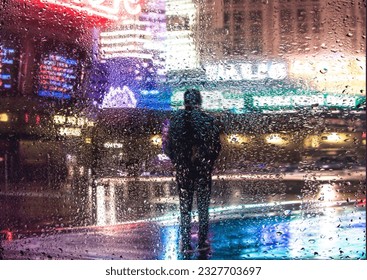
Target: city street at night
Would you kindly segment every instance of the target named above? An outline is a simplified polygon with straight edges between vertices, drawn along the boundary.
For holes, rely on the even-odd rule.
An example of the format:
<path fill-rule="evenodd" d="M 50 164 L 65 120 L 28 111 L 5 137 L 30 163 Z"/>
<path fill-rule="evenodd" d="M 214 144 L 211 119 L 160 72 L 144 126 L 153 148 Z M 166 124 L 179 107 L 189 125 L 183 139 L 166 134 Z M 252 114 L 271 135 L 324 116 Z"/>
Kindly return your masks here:
<path fill-rule="evenodd" d="M 97 0 L 0 0 L 0 261 L 25 260 L 222 260 L 337 260 L 366 260 L 366 0 Z M 304 272 L 297 270 L 296 279 Z"/>

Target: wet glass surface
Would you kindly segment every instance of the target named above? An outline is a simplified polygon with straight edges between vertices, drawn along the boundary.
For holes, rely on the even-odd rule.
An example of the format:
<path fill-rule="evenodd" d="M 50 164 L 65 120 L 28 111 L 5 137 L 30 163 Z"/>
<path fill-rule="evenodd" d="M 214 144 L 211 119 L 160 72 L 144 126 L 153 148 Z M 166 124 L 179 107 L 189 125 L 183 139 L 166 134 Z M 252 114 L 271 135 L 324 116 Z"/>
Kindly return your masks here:
<path fill-rule="evenodd" d="M 167 148 L 168 139 L 188 135 L 178 146 L 185 147 L 181 154 L 196 163 L 210 162 L 203 155 L 214 150 L 210 144 L 198 145 L 211 137 L 204 128 L 213 117 L 213 131 L 218 131 L 221 149 L 212 171 L 212 183 L 209 207 L 211 259 L 366 259 L 366 208 L 366 48 L 366 1 L 270 0 L 263 1 L 243 0 L 131 0 L 121 1 L 7 0 L 0 3 L 0 259 L 178 259 L 180 254 L 178 222 L 180 218 L 179 188 L 176 182 L 183 172 Z M 201 110 L 210 116 L 204 121 L 192 121 L 189 135 L 185 121 L 172 122 L 186 106 L 184 95 L 187 89 L 200 90 Z M 192 241 L 198 240 L 198 205 L 194 198 Z M 171 127 L 177 127 L 176 136 L 172 137 Z"/>

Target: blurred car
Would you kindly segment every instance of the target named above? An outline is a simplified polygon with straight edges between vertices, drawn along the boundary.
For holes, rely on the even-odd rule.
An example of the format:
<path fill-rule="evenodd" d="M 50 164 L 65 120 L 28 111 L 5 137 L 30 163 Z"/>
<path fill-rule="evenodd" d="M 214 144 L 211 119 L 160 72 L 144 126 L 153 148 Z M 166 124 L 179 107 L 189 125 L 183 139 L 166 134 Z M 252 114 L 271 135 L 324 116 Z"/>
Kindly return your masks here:
<path fill-rule="evenodd" d="M 360 164 L 357 159 L 351 156 L 348 156 L 344 157 L 322 157 L 316 160 L 310 167 L 314 170 L 339 170 L 356 168 L 361 166 L 361 162 Z"/>

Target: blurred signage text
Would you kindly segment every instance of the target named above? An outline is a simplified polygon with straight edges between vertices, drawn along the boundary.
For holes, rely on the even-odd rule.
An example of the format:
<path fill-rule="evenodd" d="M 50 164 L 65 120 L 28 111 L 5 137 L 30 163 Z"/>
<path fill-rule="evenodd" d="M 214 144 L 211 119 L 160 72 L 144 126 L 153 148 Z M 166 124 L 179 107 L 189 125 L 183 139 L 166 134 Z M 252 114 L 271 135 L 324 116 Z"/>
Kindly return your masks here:
<path fill-rule="evenodd" d="M 298 95 L 294 93 L 288 95 L 283 93 L 282 95 L 274 93 L 273 95 L 255 95 L 237 90 L 225 90 L 221 91 L 217 90 L 205 90 L 201 90 L 202 98 L 202 106 L 204 110 L 213 111 L 229 111 L 235 113 L 243 113 L 249 110 L 274 110 L 286 108 L 290 109 L 311 107 L 330 108 L 338 108 L 353 109 L 365 101 L 365 96 L 353 96 L 324 94 L 307 94 L 307 92 L 299 92 Z M 180 109 L 184 108 L 183 104 L 184 90 L 174 91 L 171 97 L 171 107 L 174 109 Z"/>
<path fill-rule="evenodd" d="M 247 80 L 259 80 L 268 78 L 278 80 L 285 79 L 287 76 L 287 65 L 282 62 L 274 62 L 270 61 L 268 62 L 257 62 L 235 63 L 213 64 L 209 64 L 204 66 L 208 80 L 216 81 L 223 80 L 223 81 L 230 80 L 236 81 Z"/>
<path fill-rule="evenodd" d="M 86 126 L 90 127 L 94 126 L 94 122 L 85 117 L 79 117 L 60 115 L 54 115 L 53 118 L 53 123 L 59 125 L 66 125 L 78 127 L 82 127 Z"/>
<path fill-rule="evenodd" d="M 38 75 L 39 83 L 38 96 L 51 97 L 63 99 L 67 99 L 71 98 L 72 93 L 77 84 L 78 66 L 78 60 L 69 58 L 56 53 L 52 53 L 48 55 L 44 55 L 42 59 L 39 67 L 39 71 Z"/>
<path fill-rule="evenodd" d="M 13 79 L 13 73 L 15 53 L 15 49 L 11 48 L 8 48 L 4 46 L 0 45 L 0 91 L 4 91 L 12 89 Z"/>

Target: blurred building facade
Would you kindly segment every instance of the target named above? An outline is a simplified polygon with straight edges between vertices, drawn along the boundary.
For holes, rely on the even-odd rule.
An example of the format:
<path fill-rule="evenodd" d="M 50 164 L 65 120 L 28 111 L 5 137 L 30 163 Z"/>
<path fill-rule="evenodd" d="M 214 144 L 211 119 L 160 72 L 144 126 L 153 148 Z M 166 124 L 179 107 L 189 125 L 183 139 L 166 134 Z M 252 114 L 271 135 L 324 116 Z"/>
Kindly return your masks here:
<path fill-rule="evenodd" d="M 294 79 L 304 79 L 313 87 L 319 90 L 331 91 L 338 93 L 364 94 L 366 67 L 365 69 L 366 17 L 366 1 L 353 1 L 289 0 L 203 0 L 197 2 L 198 8 L 198 24 L 196 30 L 196 40 L 200 54 L 200 60 L 202 64 L 221 61 L 266 60 L 280 58 L 287 61 L 289 76 Z"/>
<path fill-rule="evenodd" d="M 101 129 L 128 131 L 136 125 L 140 137 L 132 132 L 128 136 L 117 133 L 115 138 L 108 134 L 97 144 L 116 153 L 116 164 L 121 165 L 120 155 L 124 155 L 129 166 L 129 155 L 145 161 L 141 154 L 152 158 L 161 153 L 161 146 L 152 144 L 152 137 L 159 137 L 162 122 L 169 112 L 182 106 L 185 86 L 196 86 L 202 90 L 204 109 L 222 113 L 228 131 L 226 157 L 241 162 L 241 157 L 252 154 L 252 161 L 269 161 L 277 154 L 279 159 L 298 161 L 307 148 L 317 153 L 322 149 L 336 157 L 340 151 L 365 151 L 365 117 L 340 113 L 321 117 L 313 114 L 313 108 L 322 103 L 328 108 L 356 109 L 357 97 L 365 98 L 365 1 L 277 0 L 209 0 L 111 1 L 119 8 L 88 5 L 91 1 L 44 0 L 32 3 L 22 0 L 2 1 L 0 15 L 4 19 L 0 33 L 1 76 L 0 93 L 0 182 L 40 176 L 50 184 L 61 174 L 87 174 L 81 163 L 87 154 L 77 149 L 94 142 L 87 133 L 94 125 L 83 109 L 86 101 L 112 93 L 107 106 L 125 110 L 124 114 L 104 111 L 108 121 Z M 156 111 L 164 110 L 163 119 L 142 114 L 146 108 Z M 301 114 L 291 122 L 284 109 L 295 109 L 301 109 Z M 41 170 L 56 166 L 55 162 L 60 163 L 51 177 Z M 299 80 L 307 90 L 292 88 Z M 308 90 L 316 91 L 304 97 L 298 95 Z M 277 116 L 263 112 L 280 109 Z M 122 153 L 121 143 L 128 147 L 127 152 Z M 169 90 L 161 92 L 162 83 Z M 269 147 L 263 151 L 258 146 Z"/>

